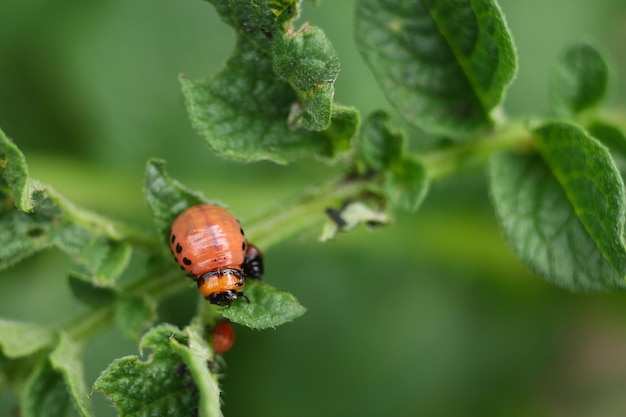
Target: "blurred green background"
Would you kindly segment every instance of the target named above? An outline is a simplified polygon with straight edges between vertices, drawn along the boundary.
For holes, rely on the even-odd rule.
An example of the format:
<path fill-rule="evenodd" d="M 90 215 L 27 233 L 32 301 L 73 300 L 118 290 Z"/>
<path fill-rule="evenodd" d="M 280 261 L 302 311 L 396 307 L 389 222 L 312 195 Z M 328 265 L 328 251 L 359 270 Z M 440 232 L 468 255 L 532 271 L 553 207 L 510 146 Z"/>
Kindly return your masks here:
<path fill-rule="evenodd" d="M 524 268 L 508 251 L 490 210 L 483 172 L 477 171 L 437 184 L 421 210 L 415 215 L 398 214 L 397 225 L 373 232 L 358 230 L 327 244 L 317 244 L 315 231 L 266 250 L 267 282 L 294 293 L 309 310 L 303 318 L 274 330 L 258 332 L 236 327 L 238 338 L 234 349 L 225 355 L 224 408 L 225 416 L 623 416 L 626 405 L 626 302 L 624 294 L 576 295 L 550 286 Z M 328 176 L 327 166 L 307 160 L 284 168 L 264 162 L 242 165 L 218 160 L 189 126 L 177 78 L 182 73 L 196 79 L 218 72 L 234 45 L 234 32 L 217 18 L 212 6 L 199 0 L 137 0 L 133 1 L 25 0 L 0 2 L 0 125 L 25 153 L 33 176 L 55 187 L 74 202 L 107 215 L 151 227 L 142 195 L 144 162 L 152 156 L 167 159 L 169 172 L 184 183 L 226 203 L 242 220 Z M 518 48 L 520 70 L 504 106 L 512 118 L 547 112 L 548 70 L 564 46 L 583 39 L 594 39 L 609 54 L 613 68 L 612 103 L 623 104 L 626 32 L 626 3 L 622 0 L 501 0 L 501 4 Z M 67 289 L 67 274 L 73 263 L 54 249 L 0 273 L 0 317 L 55 325 L 84 311 Z M 343 64 L 336 86 L 336 101 L 357 107 L 365 115 L 378 108 L 390 108 L 356 50 L 352 36 L 353 1 L 325 1 L 316 9 L 306 2 L 302 19 L 322 27 L 334 44 Z M 87 345 L 85 370 L 88 386 L 114 357 L 137 353 L 136 345 L 112 328 Z M 191 288 L 161 305 L 161 319 L 184 326 L 193 312 L 197 293 Z M 8 415 L 15 409 L 14 393 L 0 391 L 0 416 Z M 117 415 L 100 392 L 93 399 L 98 416 Z M 138 251 L 124 280 L 143 268 L 144 255 Z"/>

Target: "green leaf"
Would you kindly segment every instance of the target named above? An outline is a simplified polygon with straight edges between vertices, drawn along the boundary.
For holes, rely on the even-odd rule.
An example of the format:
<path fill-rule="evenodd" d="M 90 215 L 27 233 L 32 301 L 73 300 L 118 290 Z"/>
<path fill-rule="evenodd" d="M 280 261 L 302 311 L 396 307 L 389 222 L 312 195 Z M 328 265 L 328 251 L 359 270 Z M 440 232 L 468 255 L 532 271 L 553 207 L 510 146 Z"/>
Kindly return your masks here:
<path fill-rule="evenodd" d="M 203 335 L 204 333 L 199 325 L 195 324 L 184 329 L 188 337 L 188 345 L 182 344 L 175 339 L 171 340 L 172 349 L 178 353 L 188 368 L 197 386 L 200 397 L 198 405 L 200 416 L 221 416 L 220 403 L 220 391 L 217 381 L 216 375 L 211 374 L 207 365 L 213 359 L 212 349 L 207 342 Z"/>
<path fill-rule="evenodd" d="M 22 388 L 20 394 L 20 405 L 21 417 L 56 417 L 75 416 L 76 412 L 67 388 L 66 382 L 61 374 L 54 369 L 48 360 L 43 360 L 26 382 Z"/>
<path fill-rule="evenodd" d="M 360 0 L 357 5 L 355 28 L 357 46 L 391 104 L 410 123 L 427 132 L 463 139 L 493 124 L 491 113 L 501 101 L 506 88 L 513 79 L 517 65 L 514 47 L 501 11 L 494 0 L 452 0 L 448 1 L 414 0 L 400 2 L 385 0 Z"/>
<path fill-rule="evenodd" d="M 418 209 L 426 196 L 429 188 L 429 182 L 427 173 L 423 165 L 419 162 L 408 158 L 404 158 L 394 162 L 386 173 L 384 185 L 386 193 L 392 205 L 403 210 L 414 212 Z"/>
<path fill-rule="evenodd" d="M 360 116 L 359 111 L 352 107 L 333 104 L 332 113 L 332 122 L 329 128 L 324 133 L 327 138 L 333 143 L 333 148 L 338 152 L 350 150 L 352 139 L 356 136 L 360 123 Z"/>
<path fill-rule="evenodd" d="M 11 321 L 0 318 L 0 346 L 4 355 L 8 358 L 14 359 L 27 356 L 38 351 L 51 346 L 55 339 L 55 333 L 45 328 L 32 323 Z"/>
<path fill-rule="evenodd" d="M 188 366 L 183 361 L 175 344 L 188 345 L 190 338 L 175 326 L 164 324 L 152 329 L 143 336 L 140 345 L 140 353 L 149 348 L 152 352 L 143 363 L 137 356 L 128 356 L 114 360 L 94 383 L 93 389 L 101 391 L 110 398 L 118 409 L 121 417 L 130 416 L 166 415 L 179 416 L 196 415 L 198 408 L 199 390 L 193 379 Z"/>
<path fill-rule="evenodd" d="M 82 267 L 91 281 L 96 285 L 112 285 L 126 267 L 130 258 L 131 248 L 129 244 L 121 241 L 125 235 L 120 226 L 99 215 L 80 209 L 65 199 L 50 187 L 30 179 L 23 155 L 15 145 L 0 133 L 0 163 L 4 167 L 0 174 L 0 187 L 5 183 L 5 189 L 0 191 L 0 195 L 4 200 L 4 204 L 0 205 L 0 269 L 3 269 L 43 249 L 56 246 L 74 258 Z M 11 207 L 10 201 L 15 201 L 18 207 Z"/>
<path fill-rule="evenodd" d="M 542 155 L 506 152 L 494 156 L 490 162 L 489 173 L 492 200 L 502 229 L 512 250 L 525 264 L 539 275 L 558 286 L 579 291 L 600 291 L 624 288 L 624 271 L 626 255 L 622 241 L 624 214 L 624 197 L 623 184 L 606 149 L 575 126 L 562 123 L 548 124 L 537 130 L 535 139 Z"/>
<path fill-rule="evenodd" d="M 623 160 L 626 160 L 626 136 L 620 128 L 612 124 L 597 120 L 592 122 L 588 127 L 589 133 L 608 147 L 613 154 Z"/>
<path fill-rule="evenodd" d="M 171 225 L 175 218 L 183 211 L 190 206 L 208 202 L 201 194 L 190 190 L 169 176 L 165 169 L 165 162 L 160 160 L 151 160 L 147 162 L 146 173 L 146 181 L 144 191 L 145 199 L 154 219 L 162 239 L 167 242 L 169 236 Z"/>
<path fill-rule="evenodd" d="M 13 142 L 0 129 L 0 196 L 4 200 L 0 207 L 0 269 L 4 269 L 37 252 L 53 245 L 53 240 L 50 236 L 52 222 L 47 213 L 34 213 L 30 215 L 23 212 L 32 212 L 37 204 L 41 206 L 47 203 L 41 185 L 29 178 L 28 170 L 24 156 Z"/>
<path fill-rule="evenodd" d="M 580 43 L 569 47 L 560 58 L 557 64 L 551 73 L 549 90 L 551 106 L 556 114 L 563 116 L 575 115 L 597 104 L 605 95 L 607 88 L 609 73 L 608 64 L 598 50 L 589 43 Z"/>
<path fill-rule="evenodd" d="M 405 139 L 403 134 L 399 132 L 394 132 L 389 125 L 389 115 L 383 111 L 378 111 L 371 114 L 365 121 L 362 127 L 357 143 L 357 148 L 360 156 L 370 168 L 378 170 L 386 170 L 395 161 L 400 159 L 403 153 L 404 143 Z"/>
<path fill-rule="evenodd" d="M 284 81 L 288 82 L 295 92 L 298 99 L 298 105 L 292 106 L 289 118 L 289 123 L 292 128 L 318 131 L 327 130 L 331 123 L 331 116 L 334 91 L 334 83 L 339 73 L 339 60 L 330 42 L 326 37 L 323 31 L 316 27 L 305 25 L 300 31 L 293 33 L 287 32 L 273 43 L 273 69 L 275 74 Z"/>
<path fill-rule="evenodd" d="M 14 203 L 19 210 L 25 212 L 31 212 L 34 207 L 32 199 L 33 193 L 41 187 L 35 182 L 29 178 L 27 166 L 24 156 L 17 147 L 5 134 L 1 129 L 0 132 L 0 188 L 8 187 L 13 191 Z"/>
<path fill-rule="evenodd" d="M 151 324 L 157 316 L 156 311 L 156 304 L 154 300 L 147 297 L 133 296 L 131 297 L 124 297 L 119 300 L 116 311 L 116 323 L 126 336 L 134 340 L 138 339 L 140 332 Z"/>
<path fill-rule="evenodd" d="M 356 123 L 346 128 L 345 123 L 358 121 L 356 117 L 347 118 L 335 112 L 332 105 L 333 84 L 338 72 L 338 60 L 333 49 L 321 30 L 306 25 L 300 30 L 292 29 L 291 22 L 298 14 L 299 1 L 270 4 L 214 0 L 213 4 L 225 21 L 239 32 L 235 50 L 220 73 L 207 81 L 194 81 L 181 77 L 181 82 L 190 118 L 194 127 L 217 154 L 225 158 L 243 161 L 269 160 L 279 163 L 285 163 L 309 155 L 331 157 L 346 147 L 357 128 Z M 342 131 L 346 136 L 336 137 Z"/>
<path fill-rule="evenodd" d="M 85 277 L 93 284 L 97 286 L 111 286 L 126 268 L 130 260 L 132 249 L 129 243 L 115 240 L 72 223 L 70 219 L 58 229 L 53 243 L 62 250 L 73 257 L 87 274 L 77 274 L 76 277 Z"/>
<path fill-rule="evenodd" d="M 305 313 L 306 309 L 297 301 L 293 295 L 276 289 L 268 285 L 259 283 L 252 280 L 247 280 L 244 293 L 251 299 L 249 303 L 242 299 L 240 299 L 228 307 L 223 309 L 222 313 L 224 317 L 234 322 L 250 328 L 257 329 L 273 328 L 285 323 L 291 321 Z"/>
<path fill-rule="evenodd" d="M 564 123 L 551 123 L 536 130 L 535 140 L 540 153 L 550 168 L 553 174 L 565 192 L 577 215 L 585 228 L 607 260 L 621 276 L 626 275 L 626 252 L 622 240 L 626 210 L 626 199 L 623 182 L 606 148 L 602 146 L 578 127 Z"/>
<path fill-rule="evenodd" d="M 113 289 L 105 287 L 100 287 L 95 285 L 91 282 L 89 282 L 89 277 L 87 277 L 78 272 L 70 272 L 69 281 L 69 285 L 73 295 L 79 300 L 89 306 L 94 307 L 101 307 L 110 304 L 116 299 L 117 295 Z"/>
<path fill-rule="evenodd" d="M 89 417 L 93 415 L 91 408 L 91 404 L 88 400 L 88 392 L 84 382 L 83 369 L 83 365 L 81 360 L 82 346 L 71 339 L 68 335 L 61 333 L 59 340 L 59 344 L 50 356 L 50 362 L 53 368 L 62 375 L 72 400 L 81 415 L 85 417 Z"/>

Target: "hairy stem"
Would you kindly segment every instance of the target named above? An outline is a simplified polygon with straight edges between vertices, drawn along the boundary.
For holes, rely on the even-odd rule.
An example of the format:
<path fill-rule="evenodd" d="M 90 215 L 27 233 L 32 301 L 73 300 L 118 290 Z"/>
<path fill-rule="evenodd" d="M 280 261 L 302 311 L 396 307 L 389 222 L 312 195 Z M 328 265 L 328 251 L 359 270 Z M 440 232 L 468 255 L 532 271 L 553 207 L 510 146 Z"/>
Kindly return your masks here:
<path fill-rule="evenodd" d="M 156 236 L 143 230 L 130 226 L 121 222 L 115 221 L 77 206 L 65 198 L 51 187 L 47 187 L 46 192 L 53 197 L 71 219 L 73 223 L 95 232 L 99 234 L 103 234 L 115 240 L 123 240 L 136 246 L 150 249 L 154 249 L 158 244 L 158 240 Z"/>
<path fill-rule="evenodd" d="M 459 144 L 443 149 L 419 153 L 416 157 L 425 167 L 431 180 L 438 180 L 467 169 L 483 166 L 492 154 L 501 150 L 532 147 L 531 138 L 528 127 L 525 123 L 517 122 L 508 124 L 504 129 L 495 131 L 489 135 L 466 144 Z"/>
<path fill-rule="evenodd" d="M 301 231 L 321 223 L 325 220 L 325 208 L 341 204 L 345 199 L 352 197 L 365 190 L 368 184 L 366 180 L 360 179 L 334 179 L 321 185 L 307 189 L 290 201 L 284 202 L 251 219 L 246 221 L 246 232 L 251 242 L 265 249 Z"/>

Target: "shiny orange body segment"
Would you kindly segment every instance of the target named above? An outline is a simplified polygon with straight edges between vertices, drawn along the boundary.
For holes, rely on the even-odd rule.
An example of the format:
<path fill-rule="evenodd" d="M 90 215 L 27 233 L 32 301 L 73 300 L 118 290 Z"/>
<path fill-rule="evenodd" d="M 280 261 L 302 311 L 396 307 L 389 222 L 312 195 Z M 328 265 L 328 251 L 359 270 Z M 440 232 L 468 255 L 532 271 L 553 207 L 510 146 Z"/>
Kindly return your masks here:
<path fill-rule="evenodd" d="M 231 270 L 227 270 L 222 272 L 217 272 L 204 279 L 198 281 L 198 289 L 204 297 L 209 297 L 213 294 L 231 290 L 240 290 L 244 285 L 244 279 L 242 275 L 237 275 Z"/>
<path fill-rule="evenodd" d="M 170 244 L 173 253 L 180 266 L 194 276 L 199 276 L 208 272 L 229 269 L 235 269 L 240 270 L 245 258 L 247 243 L 239 222 L 226 210 L 217 206 L 206 204 L 200 204 L 189 208 L 181 213 L 172 224 Z"/>
<path fill-rule="evenodd" d="M 239 222 L 227 211 L 220 207 L 208 204 L 200 204 L 187 208 L 173 221 L 169 242 L 171 251 L 179 265 L 191 275 L 196 282 L 200 293 L 213 304 L 227 306 L 241 297 L 249 301 L 247 296 L 240 290 L 244 287 L 246 277 L 260 279 L 263 273 L 263 253 L 253 245 L 249 245 Z"/>
<path fill-rule="evenodd" d="M 219 321 L 215 326 L 213 333 L 213 349 L 216 354 L 221 354 L 225 353 L 231 349 L 234 344 L 235 340 L 235 333 L 232 327 L 228 322 L 224 321 Z"/>

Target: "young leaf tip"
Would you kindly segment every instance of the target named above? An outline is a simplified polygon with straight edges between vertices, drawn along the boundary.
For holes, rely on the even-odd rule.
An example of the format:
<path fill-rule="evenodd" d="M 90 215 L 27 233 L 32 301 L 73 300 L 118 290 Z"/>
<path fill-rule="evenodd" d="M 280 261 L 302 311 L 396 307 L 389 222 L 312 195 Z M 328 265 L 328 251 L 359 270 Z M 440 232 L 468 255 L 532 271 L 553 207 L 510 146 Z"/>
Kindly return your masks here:
<path fill-rule="evenodd" d="M 558 115 L 567 117 L 576 115 L 583 111 L 593 107 L 603 99 L 607 90 L 609 75 L 609 66 L 599 49 L 592 42 L 581 42 L 568 47 L 559 58 L 551 73 L 549 88 L 550 103 L 554 112 Z"/>

